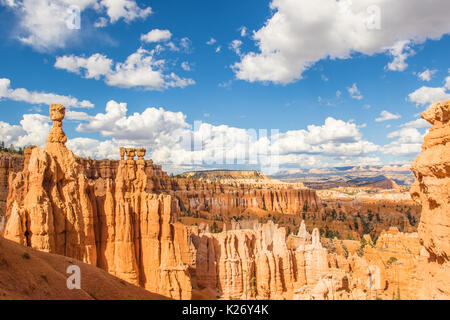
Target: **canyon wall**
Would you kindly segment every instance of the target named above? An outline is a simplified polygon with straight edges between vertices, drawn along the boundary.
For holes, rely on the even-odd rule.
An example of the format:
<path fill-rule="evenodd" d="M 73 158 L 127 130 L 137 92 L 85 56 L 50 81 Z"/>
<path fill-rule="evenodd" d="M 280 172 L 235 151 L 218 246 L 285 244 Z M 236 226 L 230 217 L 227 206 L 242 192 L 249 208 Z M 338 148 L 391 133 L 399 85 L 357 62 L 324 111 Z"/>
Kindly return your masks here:
<path fill-rule="evenodd" d="M 425 137 L 422 147 L 422 152 L 414 161 L 412 167 L 416 180 L 411 190 L 411 197 L 422 204 L 422 214 L 418 230 L 420 239 L 429 256 L 427 263 L 423 265 L 423 272 L 427 278 L 426 285 L 423 289 L 423 296 L 434 298 L 450 297 L 450 243 L 449 239 L 450 235 L 450 99 L 434 103 L 429 109 L 422 113 L 422 118 L 428 121 L 432 126 Z"/>
<path fill-rule="evenodd" d="M 328 269 L 327 256 L 327 250 L 321 246 L 318 230 L 314 230 L 312 236 L 301 238 L 305 240 L 298 246 L 297 250 L 289 250 L 286 244 L 285 228 L 280 228 L 272 222 L 262 225 L 255 221 L 250 221 L 233 224 L 233 229 L 218 233 L 203 232 L 193 233 L 193 242 L 196 249 L 196 278 L 198 289 L 226 299 L 293 299 L 294 289 L 307 285 L 314 286 Z"/>
<path fill-rule="evenodd" d="M 217 183 L 208 183 L 200 182 L 190 179 L 177 179 L 173 185 L 173 189 L 167 191 L 175 196 L 180 202 L 182 211 L 196 212 L 205 211 L 211 214 L 219 215 L 223 217 L 239 216 L 243 212 L 248 209 L 255 209 L 270 212 L 276 212 L 284 214 L 300 214 L 307 203 L 311 211 L 318 211 L 321 206 L 320 201 L 314 190 L 302 189 L 255 189 L 248 185 L 242 185 L 238 187 L 225 186 Z"/>
<path fill-rule="evenodd" d="M 279 227 L 271 222 L 262 225 L 255 221 L 244 221 L 233 224 L 233 228 L 219 233 L 210 233 L 208 229 L 192 231 L 192 240 L 196 250 L 195 268 L 196 272 L 195 285 L 197 290 L 212 299 L 218 297 L 226 299 L 299 299 L 303 300 L 330 299 L 342 300 L 389 299 L 417 299 L 424 284 L 424 279 L 420 272 L 419 263 L 426 259 L 422 252 L 417 233 L 401 233 L 394 227 L 382 233 L 375 245 L 367 234 L 362 241 L 330 239 L 321 239 L 317 227 L 309 234 L 303 221 L 296 235 L 291 235 L 286 239 L 285 229 Z"/>

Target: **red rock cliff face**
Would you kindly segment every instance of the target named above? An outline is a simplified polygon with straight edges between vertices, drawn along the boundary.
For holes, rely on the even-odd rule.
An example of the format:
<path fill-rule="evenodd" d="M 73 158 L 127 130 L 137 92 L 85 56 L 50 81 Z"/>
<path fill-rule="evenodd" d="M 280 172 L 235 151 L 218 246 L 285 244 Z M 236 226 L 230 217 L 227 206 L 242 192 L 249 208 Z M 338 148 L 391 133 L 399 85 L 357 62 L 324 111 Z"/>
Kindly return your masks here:
<path fill-rule="evenodd" d="M 422 214 L 418 230 L 420 241 L 428 252 L 429 256 L 428 264 L 424 265 L 424 272 L 428 278 L 425 282 L 426 286 L 423 293 L 424 297 L 439 298 L 450 296 L 450 243 L 449 239 L 450 235 L 450 100 L 436 102 L 426 111 L 422 113 L 422 118 L 433 124 L 425 138 L 422 147 L 422 152 L 415 160 L 412 167 L 416 179 L 410 193 L 414 199 L 422 204 Z"/>
<path fill-rule="evenodd" d="M 233 225 L 234 229 L 215 234 L 207 232 L 201 232 L 193 236 L 193 242 L 196 248 L 196 278 L 199 289 L 210 292 L 227 299 L 233 298 L 244 299 L 252 298 L 263 299 L 293 299 L 294 289 L 317 284 L 322 276 L 328 271 L 327 250 L 322 247 L 318 230 L 314 229 L 312 237 L 306 233 L 300 236 L 301 241 L 296 250 L 289 250 L 286 244 L 285 228 L 280 228 L 272 222 L 262 225 L 255 222 L 247 222 L 248 226 L 243 222 Z"/>
<path fill-rule="evenodd" d="M 135 161 L 134 150 L 127 150 L 128 160 L 119 161 L 115 169 L 99 166 L 98 171 L 108 177 L 91 180 L 86 177 L 83 162 L 65 147 L 66 138 L 61 123 L 64 116 L 64 106 L 52 105 L 50 109 L 51 119 L 55 122 L 44 150 L 38 147 L 30 149 L 31 153 L 26 159 L 23 171 L 13 175 L 8 198 L 8 217 L 4 237 L 42 251 L 65 255 L 100 267 L 125 280 L 166 296 L 178 299 L 189 299 L 191 295 L 191 284 L 188 269 L 189 254 L 188 244 L 189 236 L 186 228 L 176 221 L 176 204 L 170 195 L 159 195 L 146 192 L 147 177 L 145 173 L 146 164 L 143 158 L 145 151 L 138 152 L 139 160 Z"/>

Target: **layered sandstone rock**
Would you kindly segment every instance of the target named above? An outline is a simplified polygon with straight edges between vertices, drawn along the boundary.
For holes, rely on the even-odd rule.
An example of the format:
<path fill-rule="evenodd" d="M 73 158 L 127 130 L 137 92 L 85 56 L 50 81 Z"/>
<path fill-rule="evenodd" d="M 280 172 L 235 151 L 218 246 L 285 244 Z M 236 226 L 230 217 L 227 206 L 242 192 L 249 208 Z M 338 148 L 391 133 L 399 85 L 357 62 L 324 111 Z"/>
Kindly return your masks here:
<path fill-rule="evenodd" d="M 296 214 L 305 203 L 316 210 L 320 205 L 320 201 L 313 191 L 292 189 L 254 190 L 248 186 L 233 187 L 190 179 L 172 179 L 151 161 L 144 160 L 145 149 L 120 149 L 121 161 L 80 159 L 64 146 L 67 139 L 62 128 L 65 109 L 60 105 L 52 105 L 49 112 L 54 125 L 49 135 L 45 149 L 34 147 L 27 148 L 23 170 L 12 175 L 10 179 L 5 237 L 27 246 L 43 251 L 65 255 L 97 266 L 120 278 L 154 292 L 178 299 L 189 299 L 191 295 L 193 275 L 199 286 L 209 287 L 229 297 L 256 294 L 255 287 L 260 287 L 261 297 L 283 297 L 292 291 L 292 284 L 297 272 L 293 268 L 295 255 L 288 251 L 285 241 L 285 231 L 270 224 L 248 233 L 238 230 L 222 236 L 208 238 L 195 248 L 188 228 L 176 222 L 180 209 L 195 212 L 207 210 L 213 213 L 228 215 L 240 213 L 249 208 L 256 208 Z M 213 269 L 210 264 L 217 261 L 219 269 Z M 240 263 L 236 264 L 236 252 L 244 250 L 238 254 Z M 248 241 L 256 243 L 247 248 Z M 207 263 L 201 261 L 205 255 Z M 264 276 L 268 272 L 273 278 Z"/>
<path fill-rule="evenodd" d="M 236 225 L 230 230 L 215 234 L 206 232 L 193 236 L 193 242 L 197 251 L 196 264 L 196 276 L 199 289 L 214 289 L 219 297 L 246 299 L 250 298 L 265 299 L 293 299 L 294 289 L 304 286 L 314 286 L 328 270 L 327 251 L 321 244 L 318 230 L 314 229 L 312 237 L 306 237 L 296 250 L 289 250 L 286 244 L 285 228 L 280 228 L 272 222 L 262 225 L 255 223 L 246 224 L 252 228 L 246 229 L 245 223 Z"/>
<path fill-rule="evenodd" d="M 192 238 L 196 251 L 195 267 L 196 290 L 210 293 L 210 298 L 220 297 L 227 299 L 325 299 L 395 299 L 418 299 L 418 289 L 424 283 L 418 267 L 421 256 L 417 233 L 408 234 L 400 232 L 395 227 L 381 234 L 375 246 L 369 235 L 363 237 L 363 242 L 333 239 L 332 244 L 323 245 L 317 228 L 310 235 L 303 222 L 296 236 L 289 236 L 291 243 L 287 246 L 285 230 L 270 222 L 264 225 L 254 222 L 234 223 L 232 229 L 220 233 L 200 232 L 193 232 Z"/>
<path fill-rule="evenodd" d="M 425 286 L 422 293 L 424 297 L 437 298 L 446 298 L 450 297 L 450 208 L 450 99 L 434 103 L 429 109 L 422 113 L 422 118 L 432 124 L 422 146 L 422 152 L 415 160 L 412 167 L 416 180 L 411 190 L 411 197 L 422 204 L 422 214 L 419 229 L 420 240 L 429 255 L 428 262 L 421 266 L 426 277 Z"/>
<path fill-rule="evenodd" d="M 301 214 L 306 203 L 310 211 L 318 211 L 321 206 L 320 201 L 314 190 L 302 189 L 289 189 L 285 188 L 281 189 L 256 189 L 248 185 L 242 185 L 238 187 L 225 186 L 218 183 L 206 183 L 197 181 L 190 179 L 177 179 L 171 189 L 167 191 L 172 193 L 179 200 L 184 211 L 195 212 L 205 211 L 214 214 L 220 215 L 224 217 L 229 217 L 242 214 L 246 209 L 258 209 L 268 212 L 276 212 L 286 214 Z"/>
<path fill-rule="evenodd" d="M 311 219 L 310 214 L 306 214 L 305 219 L 308 224 L 323 230 L 325 236 L 328 229 L 342 239 L 353 239 L 358 240 L 365 234 L 369 233 L 375 239 L 385 230 L 392 226 L 397 227 L 400 231 L 409 233 L 416 232 L 420 218 L 421 206 L 411 201 L 378 201 L 370 202 L 354 200 L 350 201 L 335 200 L 333 201 L 323 201 L 324 209 L 320 211 L 320 219 Z"/>

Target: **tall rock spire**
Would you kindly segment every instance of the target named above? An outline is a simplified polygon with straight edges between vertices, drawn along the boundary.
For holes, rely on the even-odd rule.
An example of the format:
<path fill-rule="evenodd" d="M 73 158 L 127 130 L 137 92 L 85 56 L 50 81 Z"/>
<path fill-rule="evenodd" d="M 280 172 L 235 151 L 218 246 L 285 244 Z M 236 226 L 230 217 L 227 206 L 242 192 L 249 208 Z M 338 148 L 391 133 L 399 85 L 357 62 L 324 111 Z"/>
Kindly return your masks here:
<path fill-rule="evenodd" d="M 432 125 L 424 139 L 422 147 L 422 152 L 414 161 L 412 167 L 415 177 L 415 182 L 410 191 L 412 198 L 422 204 L 422 211 L 418 231 L 420 240 L 428 254 L 423 251 L 422 255 L 428 258 L 427 263 L 423 264 L 420 272 L 424 277 L 424 289 L 422 296 L 428 299 L 448 299 L 450 292 L 449 278 L 450 272 L 450 147 L 450 99 L 432 104 L 421 116 Z"/>
<path fill-rule="evenodd" d="M 50 114 L 50 118 L 53 122 L 53 127 L 51 130 L 47 139 L 47 143 L 59 143 L 64 144 L 67 142 L 67 138 L 62 128 L 62 122 L 65 116 L 65 107 L 60 104 L 51 104 L 49 110 Z"/>

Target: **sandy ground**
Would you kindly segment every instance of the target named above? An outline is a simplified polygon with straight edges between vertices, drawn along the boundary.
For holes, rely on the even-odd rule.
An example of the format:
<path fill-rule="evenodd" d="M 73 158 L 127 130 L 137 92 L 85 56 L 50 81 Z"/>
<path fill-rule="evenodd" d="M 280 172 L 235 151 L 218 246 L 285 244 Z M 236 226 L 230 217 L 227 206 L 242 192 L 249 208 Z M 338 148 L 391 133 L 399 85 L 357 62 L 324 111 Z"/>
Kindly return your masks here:
<path fill-rule="evenodd" d="M 38 251 L 15 243 L 0 237 L 0 300 L 19 299 L 46 300 L 90 300 L 94 299 L 101 300 L 152 300 L 167 299 L 166 297 L 150 292 L 117 278 L 98 268 L 67 257 Z M 66 272 L 68 265 L 76 265 L 80 267 L 81 273 L 81 289 L 75 289 L 69 290 L 66 283 L 69 276 Z"/>

